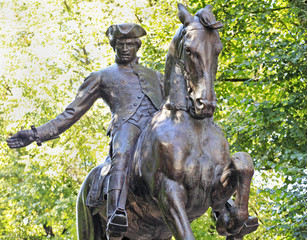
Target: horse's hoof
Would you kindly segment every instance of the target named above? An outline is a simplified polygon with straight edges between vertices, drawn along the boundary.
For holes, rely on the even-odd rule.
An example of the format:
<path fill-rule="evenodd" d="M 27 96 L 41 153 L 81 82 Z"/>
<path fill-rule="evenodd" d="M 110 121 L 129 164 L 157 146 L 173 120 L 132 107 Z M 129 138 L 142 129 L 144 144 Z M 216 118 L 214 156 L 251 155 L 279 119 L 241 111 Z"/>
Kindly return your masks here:
<path fill-rule="evenodd" d="M 249 216 L 248 220 L 245 222 L 242 229 L 238 235 L 240 237 L 242 237 L 246 235 L 251 233 L 257 229 L 259 225 L 258 220 L 258 218 L 257 217 Z"/>
<path fill-rule="evenodd" d="M 218 218 L 216 224 L 216 229 L 219 235 L 225 236 L 234 235 L 240 232 L 241 229 L 234 228 L 235 224 L 236 225 L 234 220 L 231 216 L 229 212 L 224 212 L 226 213 L 222 213 Z"/>
<path fill-rule="evenodd" d="M 234 236 L 240 233 L 244 225 L 247 221 L 247 217 L 246 216 L 245 220 L 239 218 L 236 213 L 235 209 L 231 209 L 231 211 L 222 213 L 218 218 L 216 224 L 216 229 L 219 234 L 219 235 L 226 236 L 234 235 Z"/>

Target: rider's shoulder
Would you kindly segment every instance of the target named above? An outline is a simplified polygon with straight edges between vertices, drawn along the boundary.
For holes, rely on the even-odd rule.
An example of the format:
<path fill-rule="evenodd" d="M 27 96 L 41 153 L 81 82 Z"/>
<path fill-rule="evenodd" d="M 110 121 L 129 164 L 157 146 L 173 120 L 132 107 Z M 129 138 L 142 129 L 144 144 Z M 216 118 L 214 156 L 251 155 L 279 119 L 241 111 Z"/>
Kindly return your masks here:
<path fill-rule="evenodd" d="M 91 73 L 84 79 L 84 84 L 88 84 L 93 82 L 97 82 L 97 84 L 100 80 L 100 76 L 99 71 L 95 71 Z"/>
<path fill-rule="evenodd" d="M 113 72 L 113 71 L 118 69 L 118 64 L 114 63 L 115 64 L 109 65 L 109 66 L 105 68 L 100 70 L 101 71 L 97 71 L 101 74 L 109 74 Z"/>
<path fill-rule="evenodd" d="M 155 76 L 159 79 L 161 79 L 165 76 L 163 74 L 158 71 L 152 69 L 144 66 L 140 64 L 134 64 L 132 65 L 134 69 L 141 73 L 147 74 L 146 73 L 150 76 Z"/>
<path fill-rule="evenodd" d="M 107 77 L 112 76 L 117 69 L 117 65 L 115 64 L 113 64 L 103 69 L 96 71 L 93 72 L 84 80 L 85 82 L 90 81 L 100 81 L 105 78 L 109 78 Z"/>
<path fill-rule="evenodd" d="M 113 77 L 116 72 L 118 72 L 118 66 L 115 62 L 115 64 L 113 64 L 105 68 L 98 71 L 98 73 L 102 79 L 108 79 Z"/>
<path fill-rule="evenodd" d="M 132 66 L 133 68 L 138 70 L 141 71 L 156 72 L 156 71 L 144 66 L 144 65 L 137 63 L 133 63 Z"/>

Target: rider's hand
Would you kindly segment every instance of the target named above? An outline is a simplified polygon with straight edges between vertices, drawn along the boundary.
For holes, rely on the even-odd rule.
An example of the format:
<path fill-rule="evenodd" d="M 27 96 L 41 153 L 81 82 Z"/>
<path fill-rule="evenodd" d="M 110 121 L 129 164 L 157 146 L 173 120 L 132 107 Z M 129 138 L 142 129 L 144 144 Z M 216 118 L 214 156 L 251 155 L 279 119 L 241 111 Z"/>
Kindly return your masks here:
<path fill-rule="evenodd" d="M 21 130 L 10 138 L 6 140 L 9 147 L 12 148 L 19 148 L 24 147 L 30 144 L 35 141 L 34 132 L 31 130 Z"/>

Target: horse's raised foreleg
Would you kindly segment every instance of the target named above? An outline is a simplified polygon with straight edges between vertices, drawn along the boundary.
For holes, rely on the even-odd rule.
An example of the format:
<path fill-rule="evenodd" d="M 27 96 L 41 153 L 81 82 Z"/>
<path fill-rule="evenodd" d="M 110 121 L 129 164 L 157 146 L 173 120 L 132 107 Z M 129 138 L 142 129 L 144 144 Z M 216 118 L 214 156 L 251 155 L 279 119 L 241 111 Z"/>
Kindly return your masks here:
<path fill-rule="evenodd" d="M 253 163 L 250 155 L 244 152 L 239 152 L 234 154 L 232 158 L 232 164 L 236 174 L 236 181 L 237 189 L 236 198 L 234 203 L 228 210 L 226 207 L 219 212 L 220 213 L 217 220 L 217 225 L 216 223 L 218 233 L 225 236 L 234 235 L 238 235 L 241 231 L 243 229 L 244 223 L 248 223 L 251 219 L 249 219 L 248 206 L 250 187 L 251 181 L 254 171 Z M 229 187 L 229 182 L 222 186 L 225 188 Z M 248 232 L 250 230 L 246 229 L 244 231 Z M 223 173 L 221 177 L 223 179 Z M 220 181 L 223 182 L 223 180 Z"/>
<path fill-rule="evenodd" d="M 180 184 L 164 176 L 161 185 L 159 192 L 159 206 L 161 210 L 164 219 L 170 230 L 177 240 L 195 240 L 188 218 L 185 209 L 185 204 L 187 200 L 184 187 Z"/>
<path fill-rule="evenodd" d="M 251 180 L 254 173 L 254 169 L 253 162 L 251 157 L 248 153 L 242 152 L 238 152 L 233 155 L 232 160 L 235 169 L 238 175 L 238 185 L 236 197 L 233 208 L 234 208 L 238 217 L 238 221 L 242 223 L 243 224 L 247 220 L 249 216 L 248 209 L 248 205 L 250 189 Z"/>

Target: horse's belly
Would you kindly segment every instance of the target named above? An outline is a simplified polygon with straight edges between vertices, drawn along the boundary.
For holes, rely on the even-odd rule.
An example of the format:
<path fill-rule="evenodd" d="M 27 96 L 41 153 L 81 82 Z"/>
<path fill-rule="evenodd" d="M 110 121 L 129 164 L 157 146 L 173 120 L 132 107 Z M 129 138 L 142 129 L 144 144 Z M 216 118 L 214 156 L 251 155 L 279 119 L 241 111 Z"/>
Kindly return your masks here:
<path fill-rule="evenodd" d="M 129 227 L 127 231 L 124 236 L 130 239 L 138 240 L 161 239 L 166 239 L 172 236 L 172 234 L 164 221 L 160 210 L 153 201 L 148 198 L 144 199 L 140 197 L 129 195 L 127 204 L 126 208 L 128 215 L 128 221 Z"/>

